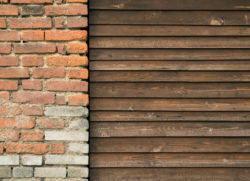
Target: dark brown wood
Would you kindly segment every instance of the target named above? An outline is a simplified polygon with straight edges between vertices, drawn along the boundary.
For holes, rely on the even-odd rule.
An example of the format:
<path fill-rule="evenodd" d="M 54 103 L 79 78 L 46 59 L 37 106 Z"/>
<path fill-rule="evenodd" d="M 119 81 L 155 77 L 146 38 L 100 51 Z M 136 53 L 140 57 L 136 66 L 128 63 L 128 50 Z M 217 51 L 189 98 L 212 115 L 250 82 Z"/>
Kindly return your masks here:
<path fill-rule="evenodd" d="M 219 152 L 232 152 L 236 153 L 236 152 L 240 153 L 244 152 L 249 153 L 250 151 L 250 138 L 91 138 L 90 152 L 93 153 L 137 153 L 152 153 L 175 152 Z"/>
<path fill-rule="evenodd" d="M 105 122 L 92 122 L 92 127 L 90 133 L 90 137 L 239 137 L 250 136 L 250 124 L 246 122 L 240 123 L 231 123 L 215 122 L 217 123 L 209 122 L 196 123 L 190 122 L 152 122 L 154 123 L 146 122 L 128 122 L 130 123 L 122 122 L 111 122 L 113 123 Z"/>
<path fill-rule="evenodd" d="M 94 169 L 90 169 L 90 179 L 94 181 L 249 181 L 250 175 L 250 168 L 96 168 Z"/>
<path fill-rule="evenodd" d="M 96 9 L 111 10 L 109 9 L 118 10 L 248 10 L 250 9 L 249 2 L 248 0 L 219 0 L 221 1 L 215 0 L 181 0 L 156 0 L 152 4 L 152 0 L 141 0 L 137 1 L 131 0 L 90 0 L 89 3 L 90 9 Z"/>
<path fill-rule="evenodd" d="M 107 25 L 116 25 L 114 24 L 121 25 L 210 25 L 214 26 L 225 25 L 250 25 L 250 11 L 114 11 L 106 10 L 108 11 L 94 10 L 90 11 L 89 21 L 90 25 L 102 24 Z"/>

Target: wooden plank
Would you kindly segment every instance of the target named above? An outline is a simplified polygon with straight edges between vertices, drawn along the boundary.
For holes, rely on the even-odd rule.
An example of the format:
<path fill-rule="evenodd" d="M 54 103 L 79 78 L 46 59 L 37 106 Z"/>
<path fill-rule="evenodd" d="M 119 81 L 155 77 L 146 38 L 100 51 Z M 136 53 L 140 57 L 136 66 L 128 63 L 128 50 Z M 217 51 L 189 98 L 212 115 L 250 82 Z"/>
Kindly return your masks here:
<path fill-rule="evenodd" d="M 90 97 L 106 97 L 129 98 L 172 98 L 250 98 L 250 85 L 247 83 L 209 83 L 211 84 L 203 83 L 90 83 Z"/>
<path fill-rule="evenodd" d="M 132 111 L 250 111 L 250 99 L 151 99 L 121 99 L 115 98 L 117 99 L 107 98 L 92 98 L 92 101 L 90 103 L 90 110 L 103 110 Z"/>
<path fill-rule="evenodd" d="M 90 82 L 249 82 L 250 80 L 250 72 L 194 72 L 178 72 L 158 71 L 91 71 L 90 74 Z"/>
<path fill-rule="evenodd" d="M 250 153 L 250 138 L 91 138 L 90 151 L 92 153 L 127 153 L 131 152 L 136 153 L 154 153 L 175 152 L 223 152 L 227 153 L 232 152 L 239 153 L 243 152 Z"/>
<path fill-rule="evenodd" d="M 127 61 L 136 60 L 134 61 L 143 60 L 151 60 L 149 61 L 156 60 L 250 60 L 250 51 L 247 49 L 191 49 L 146 49 L 148 50 L 140 49 L 90 49 L 90 60 L 116 60 L 114 61 L 123 60 Z"/>
<path fill-rule="evenodd" d="M 90 135 L 93 139 L 93 137 L 204 137 L 202 136 L 211 137 L 243 137 L 250 136 L 250 124 L 246 122 L 238 123 L 212 122 L 161 122 L 127 122 L 92 122 L 91 125 Z"/>
<path fill-rule="evenodd" d="M 249 181 L 250 175 L 250 168 L 91 168 L 90 171 L 90 180 L 97 181 Z"/>
<path fill-rule="evenodd" d="M 92 48 L 161 48 L 159 49 L 166 48 L 221 48 L 250 48 L 250 37 L 92 37 L 90 40 L 89 47 Z"/>
<path fill-rule="evenodd" d="M 250 112 L 152 112 L 148 111 L 144 112 L 139 112 L 133 111 L 135 112 L 113 111 L 91 111 L 90 114 L 90 121 L 115 121 L 113 122 L 130 121 L 146 121 L 150 122 L 159 121 L 209 121 L 230 121 L 234 122 L 243 121 L 250 121 Z"/>
<path fill-rule="evenodd" d="M 250 70 L 250 61 L 224 61 L 226 60 L 220 61 L 193 61 L 189 60 L 191 61 L 91 61 L 90 64 L 90 70 L 160 70 L 158 71 L 166 70 L 192 70 L 190 71 L 196 70 L 211 71 L 209 70 L 224 71 L 236 71 L 241 70 L 245 71 Z"/>
<path fill-rule="evenodd" d="M 133 25 L 210 25 L 214 26 L 223 25 L 250 25 L 250 11 L 117 11 L 109 10 L 105 11 L 97 10 L 90 11 L 89 21 L 90 25 L 100 24 L 109 25 L 113 25 L 115 24 L 120 25 L 124 24 Z"/>
<path fill-rule="evenodd" d="M 97 167 L 118 167 L 116 168 L 123 167 L 146 167 L 150 168 L 155 167 L 250 167 L 250 154 L 182 154 L 175 153 L 147 154 L 137 154 L 133 153 L 129 154 L 115 153 L 117 154 L 111 153 L 112 154 L 105 153 L 100 154 L 91 154 L 90 161 L 90 168 Z"/>
<path fill-rule="evenodd" d="M 150 0 L 133 1 L 129 0 L 120 0 L 116 1 L 112 0 L 91 0 L 89 3 L 90 9 L 121 10 L 249 10 L 250 8 L 250 4 L 248 0 L 219 0 L 221 1 L 215 0 L 188 0 L 188 2 L 185 0 L 157 0 L 153 2 Z"/>

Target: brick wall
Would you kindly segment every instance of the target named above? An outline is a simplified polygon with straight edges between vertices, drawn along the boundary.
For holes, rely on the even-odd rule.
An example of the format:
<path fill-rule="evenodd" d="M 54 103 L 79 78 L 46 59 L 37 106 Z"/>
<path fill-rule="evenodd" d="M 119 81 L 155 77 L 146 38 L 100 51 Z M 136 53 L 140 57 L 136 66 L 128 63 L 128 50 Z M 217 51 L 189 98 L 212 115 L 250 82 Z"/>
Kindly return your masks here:
<path fill-rule="evenodd" d="M 87 43 L 87 0 L 0 0 L 0 181 L 31 180 L 59 180 L 87 180 L 88 174 L 88 107 L 88 72 Z"/>

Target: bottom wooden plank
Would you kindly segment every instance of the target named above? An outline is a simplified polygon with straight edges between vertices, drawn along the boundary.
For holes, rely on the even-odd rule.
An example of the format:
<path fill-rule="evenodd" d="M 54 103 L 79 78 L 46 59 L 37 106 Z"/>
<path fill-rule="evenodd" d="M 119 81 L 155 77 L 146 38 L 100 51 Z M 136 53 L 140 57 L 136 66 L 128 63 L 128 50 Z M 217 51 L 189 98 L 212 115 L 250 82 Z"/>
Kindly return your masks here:
<path fill-rule="evenodd" d="M 123 168 L 119 169 L 107 168 L 103 168 L 99 169 L 90 169 L 90 181 L 250 181 L 250 169 L 246 168 L 188 168 Z"/>

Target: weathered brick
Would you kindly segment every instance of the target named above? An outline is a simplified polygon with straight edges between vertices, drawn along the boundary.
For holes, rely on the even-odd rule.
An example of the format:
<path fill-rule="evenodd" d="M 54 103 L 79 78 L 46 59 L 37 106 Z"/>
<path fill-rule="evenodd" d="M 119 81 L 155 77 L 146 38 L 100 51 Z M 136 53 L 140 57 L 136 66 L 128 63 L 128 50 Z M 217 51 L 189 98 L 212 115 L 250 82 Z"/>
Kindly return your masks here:
<path fill-rule="evenodd" d="M 7 105 L 9 106 L 5 105 L 0 105 L 0 115 L 3 116 L 13 116 L 20 115 L 21 111 L 20 106 L 18 105 Z"/>
<path fill-rule="evenodd" d="M 29 76 L 29 74 L 28 69 L 24 68 L 0 68 L 0 78 L 28 78 Z"/>
<path fill-rule="evenodd" d="M 17 53 L 55 53 L 56 51 L 56 45 L 52 43 L 21 43 L 17 44 L 14 44 L 14 52 Z"/>
<path fill-rule="evenodd" d="M 65 1 L 71 3 L 76 3 L 78 2 L 81 3 L 79 2 L 84 3 L 89 1 L 87 0 L 67 0 Z"/>
<path fill-rule="evenodd" d="M 52 22 L 50 18 L 36 18 L 30 17 L 32 18 L 21 18 L 23 19 L 17 18 L 13 18 L 9 19 L 9 24 L 10 28 L 17 29 L 34 29 L 47 28 L 51 28 L 52 26 Z"/>
<path fill-rule="evenodd" d="M 33 128 L 34 126 L 34 118 L 0 118 L 0 128 Z"/>
<path fill-rule="evenodd" d="M 45 8 L 45 14 L 48 16 L 68 15 L 66 16 L 74 15 L 87 15 L 88 13 L 87 5 L 79 4 L 76 4 L 72 5 L 61 5 L 53 6 L 55 5 L 47 6 Z"/>
<path fill-rule="evenodd" d="M 69 105 L 74 106 L 87 106 L 89 103 L 89 98 L 87 94 L 81 94 L 77 95 L 72 95 L 68 96 L 68 101 Z"/>
<path fill-rule="evenodd" d="M 22 15 L 43 15 L 45 11 L 44 12 L 44 7 L 42 6 L 22 6 Z"/>
<path fill-rule="evenodd" d="M 19 64 L 19 60 L 18 56 L 1 56 L 0 59 L 0 67 L 3 66 L 18 66 Z"/>
<path fill-rule="evenodd" d="M 53 154 L 64 154 L 65 150 L 64 149 L 64 144 L 62 143 L 55 143 L 51 144 L 51 149 L 50 153 Z"/>
<path fill-rule="evenodd" d="M 26 153 L 35 154 L 39 155 L 47 153 L 49 150 L 49 145 L 47 144 L 30 144 L 26 143 L 28 144 L 22 143 L 11 143 L 7 144 L 6 148 L 6 152 L 9 153 Z"/>
<path fill-rule="evenodd" d="M 31 66 L 42 66 L 43 64 L 43 57 L 41 56 L 32 55 L 28 56 L 23 56 L 22 58 L 22 62 L 23 66 L 28 66 L 26 67 Z"/>
<path fill-rule="evenodd" d="M 24 178 L 28 178 L 33 176 L 33 168 L 29 167 L 16 167 L 14 168 L 13 169 L 13 176 L 15 177 Z"/>
<path fill-rule="evenodd" d="M 22 85 L 23 89 L 28 90 L 41 90 L 42 88 L 42 81 L 40 80 L 22 80 Z"/>
<path fill-rule="evenodd" d="M 69 68 L 68 71 L 68 78 L 73 79 L 88 79 L 88 69 L 81 68 L 83 69 L 75 68 Z"/>
<path fill-rule="evenodd" d="M 64 128 L 64 121 L 63 119 L 51 118 L 38 118 L 37 121 L 37 126 L 40 128 L 48 128 L 46 129 L 53 128 L 51 129 L 58 128 Z"/>
<path fill-rule="evenodd" d="M 75 153 L 79 153 L 83 154 L 85 153 L 89 153 L 89 145 L 86 143 L 69 143 L 68 150 L 71 152 Z"/>
<path fill-rule="evenodd" d="M 65 96 L 63 95 L 56 95 L 56 104 L 61 105 L 65 105 L 66 103 Z"/>
<path fill-rule="evenodd" d="M 22 39 L 25 41 L 39 41 L 44 40 L 44 31 L 38 30 L 25 30 L 27 31 L 23 31 L 22 34 Z"/>
<path fill-rule="evenodd" d="M 20 37 L 18 32 L 16 31 L 12 31 L 0 30 L 0 41 L 20 41 Z"/>
<path fill-rule="evenodd" d="M 44 167 L 42 168 L 35 168 L 34 176 L 37 177 L 56 178 L 65 178 L 66 176 L 66 168 L 58 167 L 59 168 L 55 167 Z"/>
<path fill-rule="evenodd" d="M 88 168 L 78 167 L 68 167 L 68 177 L 73 178 L 87 178 L 88 176 Z"/>
<path fill-rule="evenodd" d="M 6 18 L 0 18 L 0 28 L 6 28 Z"/>
<path fill-rule="evenodd" d="M 18 88 L 18 81 L 14 80 L 0 80 L 0 90 L 17 90 Z"/>
<path fill-rule="evenodd" d="M 0 131 L 0 141 L 17 141 L 19 138 L 19 133 L 18 131 L 10 130 L 3 130 L 5 131 Z M 0 120 L 1 122 L 1 117 Z"/>
<path fill-rule="evenodd" d="M 0 0 L 0 3 L 8 3 L 8 0 Z"/>
<path fill-rule="evenodd" d="M 49 3 L 53 3 L 53 0 L 11 0 L 11 3 L 14 4 L 40 4 Z"/>
<path fill-rule="evenodd" d="M 87 119 L 81 118 L 76 118 L 78 119 L 74 119 L 69 122 L 69 128 L 72 129 L 76 130 L 83 129 L 89 129 L 89 124 Z"/>
<path fill-rule="evenodd" d="M 68 17 L 67 20 L 67 24 L 68 28 L 83 28 L 88 26 L 88 19 L 85 17 Z"/>
<path fill-rule="evenodd" d="M 45 131 L 45 140 L 54 141 L 88 141 L 88 133 L 86 130 L 85 132 L 81 131 Z"/>
<path fill-rule="evenodd" d="M 79 156 L 63 155 L 45 155 L 45 164 L 52 165 L 56 164 L 73 165 L 88 165 L 88 156 Z"/>
<path fill-rule="evenodd" d="M 16 15 L 17 17 L 18 13 L 18 7 L 17 6 L 9 5 L 0 5 L 0 16 L 7 16 L 12 15 L 12 16 Z"/>
<path fill-rule="evenodd" d="M 19 165 L 19 156 L 17 155 L 9 155 L 5 156 L 0 156 L 0 165 L 2 166 L 7 165 L 5 166 L 15 165 Z"/>
<path fill-rule="evenodd" d="M 46 58 L 46 62 L 48 66 L 65 66 L 70 67 L 87 66 L 88 64 L 88 58 L 84 56 L 80 57 L 82 56 L 47 56 Z"/>
<path fill-rule="evenodd" d="M 42 106 L 34 105 L 23 105 L 22 107 L 23 111 L 23 115 L 30 116 L 39 116 L 43 115 L 43 110 Z"/>
<path fill-rule="evenodd" d="M 83 54 L 87 52 L 88 51 L 88 47 L 86 43 L 68 43 L 67 46 L 67 50 L 66 48 L 67 53 L 78 54 Z"/>
<path fill-rule="evenodd" d="M 65 44 L 57 44 L 57 50 L 59 54 L 63 54 L 64 56 L 66 53 L 66 48 Z"/>
<path fill-rule="evenodd" d="M 54 19 L 56 29 L 57 28 L 66 28 L 66 18 L 64 17 L 55 17 Z"/>
<path fill-rule="evenodd" d="M 3 154 L 4 148 L 4 146 L 2 145 L 0 145 L 0 154 Z M 0 178 L 1 176 L 1 167 L 0 169 Z"/>
<path fill-rule="evenodd" d="M 14 92 L 13 95 L 13 102 L 22 103 L 40 104 L 53 104 L 55 101 L 55 97 L 53 93 L 39 92 L 21 91 L 17 92 Z"/>
<path fill-rule="evenodd" d="M 22 164 L 28 166 L 37 166 L 42 165 L 42 156 L 30 155 L 25 155 L 21 157 L 22 161 Z"/>
<path fill-rule="evenodd" d="M 5 44 L 1 43 L 0 46 L 0 53 L 5 54 L 9 54 L 11 51 L 11 44 L 9 43 L 3 43 Z"/>
<path fill-rule="evenodd" d="M 21 134 L 21 140 L 24 141 L 43 141 L 43 137 L 44 135 L 42 131 L 22 131 Z"/>
<path fill-rule="evenodd" d="M 4 92 L 0 92 L 0 101 L 3 100 L 7 100 L 5 101 L 9 100 L 10 96 L 10 93 L 8 92 L 2 91 Z"/>
<path fill-rule="evenodd" d="M 75 91 L 73 92 L 77 91 L 81 92 L 83 91 L 87 92 L 88 90 L 88 82 L 82 81 L 47 81 L 46 83 L 46 87 L 48 91 Z"/>
<path fill-rule="evenodd" d="M 61 30 L 47 30 L 49 31 L 45 31 L 45 40 L 54 41 L 65 41 L 82 40 L 86 40 L 87 38 L 87 31 L 85 30 L 75 30 L 71 31 Z"/>
<path fill-rule="evenodd" d="M 65 69 L 61 67 L 59 68 L 33 68 L 32 77 L 35 78 L 61 78 L 65 77 Z"/>
<path fill-rule="evenodd" d="M 7 178 L 11 177 L 11 168 L 9 167 L 3 167 L 1 168 L 0 169 L 0 178 Z"/>

